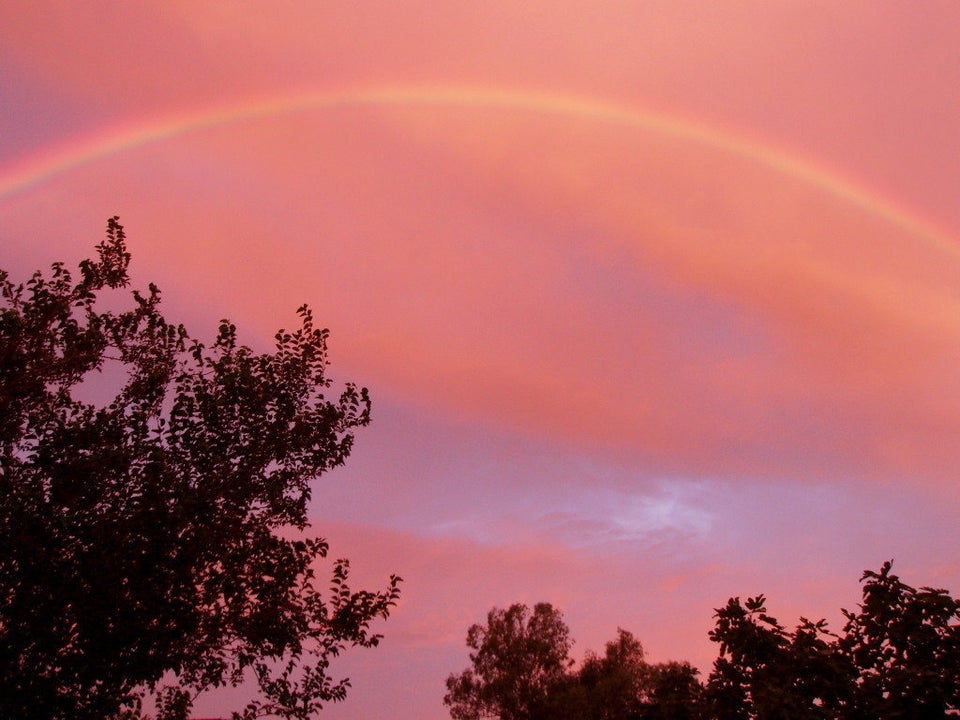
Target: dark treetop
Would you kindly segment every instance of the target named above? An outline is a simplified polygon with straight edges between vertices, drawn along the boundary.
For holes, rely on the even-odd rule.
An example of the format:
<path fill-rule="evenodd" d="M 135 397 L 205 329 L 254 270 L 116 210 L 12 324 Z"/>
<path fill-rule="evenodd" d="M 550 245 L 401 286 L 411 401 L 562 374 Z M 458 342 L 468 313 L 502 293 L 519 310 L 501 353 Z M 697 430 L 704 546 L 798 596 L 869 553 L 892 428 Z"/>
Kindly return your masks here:
<path fill-rule="evenodd" d="M 60 263 L 18 285 L 0 270 L 0 718 L 140 718 L 142 696 L 154 695 L 158 718 L 186 718 L 193 698 L 209 688 L 256 680 L 258 697 L 234 717 L 308 718 L 326 702 L 343 699 L 349 681 L 330 678 L 328 664 L 346 645 L 376 646 L 370 622 L 386 616 L 398 597 L 398 577 L 378 593 L 349 589 L 347 560 L 333 562 L 331 581 L 319 583 L 314 570 L 329 548 L 323 540 L 305 535 L 312 480 L 348 458 L 355 429 L 370 422 L 368 392 L 351 384 L 329 397 L 325 330 L 315 328 L 309 308 L 300 307 L 300 329 L 276 334 L 276 352 L 260 355 L 237 343 L 235 326 L 224 320 L 211 347 L 205 347 L 161 315 L 157 287 L 134 293 L 132 307 L 119 312 L 99 309 L 98 294 L 114 295 L 127 284 L 129 256 L 122 227 L 112 218 L 95 261 L 83 261 L 77 278 Z M 115 396 L 100 405 L 76 397 L 85 379 L 100 371 L 123 378 Z"/>
<path fill-rule="evenodd" d="M 524 604 L 490 611 L 486 625 L 473 625 L 466 636 L 471 667 L 448 678 L 445 702 L 454 720 L 659 720 L 936 720 L 960 716 L 960 602 L 941 589 L 912 587 L 902 582 L 888 561 L 879 571 L 863 573 L 863 598 L 857 611 L 843 611 L 847 621 L 839 634 L 831 632 L 824 621 L 814 622 L 803 619 L 792 632 L 767 613 L 765 597 L 733 598 L 716 612 L 711 639 L 719 644 L 719 654 L 705 684 L 697 679 L 698 672 L 687 663 L 646 663 L 640 643 L 622 629 L 601 657 L 589 652 L 578 669 L 568 658 L 571 640 L 559 611 L 546 604 L 537 604 L 532 617 Z"/>

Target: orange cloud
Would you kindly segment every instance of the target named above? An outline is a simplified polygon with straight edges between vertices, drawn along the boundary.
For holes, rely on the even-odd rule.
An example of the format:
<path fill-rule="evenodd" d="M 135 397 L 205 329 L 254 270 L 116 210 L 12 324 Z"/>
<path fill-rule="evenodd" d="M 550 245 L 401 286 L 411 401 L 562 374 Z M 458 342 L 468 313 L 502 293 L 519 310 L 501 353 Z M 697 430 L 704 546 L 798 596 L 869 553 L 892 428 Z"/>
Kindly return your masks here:
<path fill-rule="evenodd" d="M 540 101 L 531 107 L 450 104 L 325 108 L 209 129 L 92 164 L 73 173 L 102 204 L 136 207 L 132 228 L 150 228 L 146 261 L 164 268 L 171 284 L 221 300 L 223 311 L 253 322 L 266 338 L 287 308 L 308 299 L 334 328 L 337 357 L 393 398 L 643 459 L 662 472 L 755 476 L 900 475 L 945 476 L 957 458 L 943 439 L 960 428 L 960 415 L 946 402 L 960 330 L 951 282 L 960 257 L 942 238 L 917 235 L 916 224 L 838 184 L 783 161 L 765 164 L 734 140 L 712 142 L 657 127 L 612 122 L 606 113 L 543 111 Z M 127 178 L 120 198 L 110 175 Z M 789 459 L 796 438 L 803 438 L 803 451 Z"/>

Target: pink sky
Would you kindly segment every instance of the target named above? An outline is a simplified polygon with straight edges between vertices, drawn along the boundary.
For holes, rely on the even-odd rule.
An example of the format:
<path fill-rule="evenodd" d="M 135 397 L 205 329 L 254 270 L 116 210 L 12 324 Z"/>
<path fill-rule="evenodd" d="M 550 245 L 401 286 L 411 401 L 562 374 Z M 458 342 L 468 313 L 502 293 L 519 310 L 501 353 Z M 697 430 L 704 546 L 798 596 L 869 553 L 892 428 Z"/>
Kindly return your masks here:
<path fill-rule="evenodd" d="M 857 601 L 859 573 L 892 557 L 905 581 L 960 591 L 957 469 L 960 457 L 960 5 L 954 2 L 506 2 L 246 2 L 31 3 L 0 4 L 0 266 L 22 275 L 55 260 L 89 256 L 109 215 L 119 214 L 130 235 L 136 284 L 159 283 L 169 312 L 202 337 L 229 315 L 251 345 L 264 348 L 304 301 L 331 330 L 332 374 L 370 386 L 376 415 L 345 468 L 318 481 L 315 526 L 372 586 L 394 571 L 405 577 L 404 594 L 379 649 L 352 653 L 336 667 L 354 680 L 348 701 L 327 711 L 329 718 L 440 719 L 444 678 L 466 666 L 465 631 L 497 603 L 550 601 L 564 610 L 580 655 L 628 628 L 643 641 L 652 660 L 687 659 L 709 671 L 711 614 L 731 596 L 765 593 L 780 620 L 828 616 Z M 223 697 L 200 703 L 198 715 L 225 713 Z"/>

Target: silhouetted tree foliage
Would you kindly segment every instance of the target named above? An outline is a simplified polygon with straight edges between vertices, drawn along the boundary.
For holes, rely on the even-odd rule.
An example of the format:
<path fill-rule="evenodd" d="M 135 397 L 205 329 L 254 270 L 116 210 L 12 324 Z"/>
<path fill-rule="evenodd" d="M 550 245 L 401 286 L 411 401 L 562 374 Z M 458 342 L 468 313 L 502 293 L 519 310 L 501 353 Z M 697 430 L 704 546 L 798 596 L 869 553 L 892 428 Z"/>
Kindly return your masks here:
<path fill-rule="evenodd" d="M 720 720 L 835 718 L 847 720 L 895 719 L 922 720 L 960 716 L 960 602 L 941 589 L 908 587 L 893 572 L 889 561 L 877 572 L 867 571 L 862 575 L 863 599 L 857 612 L 843 610 L 847 622 L 839 635 L 828 631 L 825 621 L 813 622 L 803 619 L 792 633 L 767 614 L 763 595 L 742 602 L 736 597 L 716 613 L 717 623 L 710 637 L 721 645 L 707 687 L 709 715 Z"/>
<path fill-rule="evenodd" d="M 468 629 L 467 639 L 472 667 L 457 675 L 450 675 L 446 681 L 447 693 L 444 700 L 455 720 L 476 720 L 487 717 L 498 717 L 504 720 L 531 720 L 545 717 L 547 699 L 551 688 L 564 677 L 572 661 L 568 657 L 571 644 L 568 630 L 560 612 L 546 602 L 535 605 L 532 614 L 524 604 L 515 604 L 506 609 L 493 608 L 488 614 L 486 625 L 475 624 Z"/>
<path fill-rule="evenodd" d="M 640 720 L 655 719 L 684 720 L 695 717 L 700 688 L 696 670 L 686 663 L 672 663 L 651 664 L 646 661 L 641 643 L 628 631 L 618 629 L 617 638 L 606 644 L 603 657 L 588 651 L 580 667 L 572 676 L 574 684 L 573 702 L 562 702 L 566 709 L 558 708 L 564 718 L 588 720 Z"/>
<path fill-rule="evenodd" d="M 495 645 L 514 635 L 489 631 L 507 611 L 493 609 L 486 628 L 474 625 L 467 637 L 471 648 L 478 637 L 484 638 L 483 655 L 469 655 L 474 668 L 448 678 L 446 702 L 456 720 L 496 717 L 512 720 L 826 720 L 933 720 L 960 716 L 960 602 L 941 589 L 912 587 L 902 582 L 887 561 L 878 572 L 868 571 L 862 575 L 863 598 L 856 612 L 843 610 L 846 622 L 840 634 L 832 633 L 824 620 L 813 622 L 803 618 L 792 632 L 766 612 L 766 597 L 734 598 L 716 612 L 711 639 L 719 644 L 719 653 L 706 684 L 699 682 L 697 670 L 686 663 L 646 663 L 640 642 L 622 628 L 600 656 L 589 651 L 578 669 L 552 673 L 549 681 L 537 684 L 537 702 L 520 708 L 502 701 L 501 689 L 524 685 L 524 662 L 515 656 L 533 646 L 542 657 L 543 647 L 528 642 L 511 644 L 510 653 Z M 562 656 L 568 668 L 569 635 L 563 626 Z M 527 608 L 517 604 L 509 609 L 520 614 Z M 559 612 L 550 608 L 556 623 L 561 623 Z M 497 683 L 483 681 L 496 676 Z"/>
<path fill-rule="evenodd" d="M 603 657 L 589 652 L 578 670 L 569 656 L 571 641 L 561 613 L 549 604 L 542 603 L 535 606 L 532 617 L 524 604 L 513 604 L 506 610 L 495 608 L 489 612 L 486 626 L 474 625 L 468 630 L 467 645 L 474 650 L 469 656 L 472 666 L 458 675 L 449 675 L 444 702 L 455 720 L 478 720 L 482 718 L 500 718 L 504 720 L 630 720 L 648 718 L 679 720 L 691 718 L 700 692 L 695 669 L 686 664 L 649 665 L 645 662 L 641 645 L 632 634 L 621 629 L 616 639 L 607 643 Z"/>
<path fill-rule="evenodd" d="M 863 576 L 863 599 L 857 612 L 843 611 L 847 621 L 839 643 L 841 652 L 857 670 L 852 717 L 927 718 L 944 717 L 946 711 L 955 716 L 960 714 L 960 601 L 951 597 L 946 590 L 927 587 L 916 589 L 905 584 L 891 570 L 891 563 L 886 562 L 879 572 L 866 571 Z"/>
<path fill-rule="evenodd" d="M 710 634 L 711 639 L 720 644 L 720 652 L 708 681 L 707 692 L 712 716 L 719 720 L 736 720 L 750 718 L 795 718 L 799 720 L 834 717 L 848 699 L 853 671 L 829 634 L 823 621 L 816 623 L 803 619 L 792 634 L 766 613 L 764 596 L 758 596 L 741 603 L 739 598 L 730 599 L 724 608 L 717 610 L 715 628 Z"/>
<path fill-rule="evenodd" d="M 342 700 L 350 683 L 330 677 L 328 664 L 346 645 L 375 646 L 380 636 L 370 631 L 371 621 L 386 616 L 398 597 L 398 577 L 380 592 L 350 590 L 347 560 L 335 561 L 329 583 L 315 578 L 316 561 L 327 556 L 327 542 L 305 536 L 310 481 L 344 461 L 351 450 L 354 430 L 369 423 L 370 403 L 366 390 L 348 384 L 330 399 L 326 349 L 327 331 L 315 327 L 309 308 L 300 307 L 300 329 L 276 334 L 276 352 L 260 355 L 237 343 L 236 327 L 224 320 L 211 347 L 205 347 L 160 314 L 158 288 L 133 293 L 133 307 L 121 312 L 98 309 L 98 294 L 127 285 L 129 259 L 123 228 L 113 217 L 95 260 L 81 263 L 77 280 L 61 262 L 17 285 L 0 273 L 0 718 L 134 718 L 143 715 L 142 698 L 152 693 L 160 719 L 185 718 L 198 692 L 255 678 L 261 693 L 234 717 L 310 718 L 325 702 Z M 101 405 L 80 400 L 77 392 L 91 375 L 106 369 L 125 378 L 115 397 Z"/>
<path fill-rule="evenodd" d="M 592 652 L 588 652 L 579 670 L 574 676 L 582 695 L 580 716 L 593 720 L 620 720 L 638 715 L 644 699 L 648 670 L 641 643 L 629 632 L 619 629 L 617 639 L 607 643 L 602 657 Z"/>

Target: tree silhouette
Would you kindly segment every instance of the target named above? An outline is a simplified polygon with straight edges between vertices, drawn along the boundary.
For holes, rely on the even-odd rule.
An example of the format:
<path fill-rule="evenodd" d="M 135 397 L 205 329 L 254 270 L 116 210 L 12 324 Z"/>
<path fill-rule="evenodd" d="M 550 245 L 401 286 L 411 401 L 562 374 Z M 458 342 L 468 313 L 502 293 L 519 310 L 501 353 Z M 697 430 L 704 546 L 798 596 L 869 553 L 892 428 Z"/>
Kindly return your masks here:
<path fill-rule="evenodd" d="M 849 697 L 852 669 L 829 635 L 824 622 L 813 623 L 803 619 L 795 632 L 790 633 L 774 618 L 767 614 L 763 595 L 741 602 L 739 598 L 731 598 L 724 608 L 717 610 L 715 629 L 710 632 L 711 639 L 720 644 L 720 652 L 706 687 L 712 716 L 718 720 L 745 720 L 755 718 L 794 718 L 798 720 L 835 718 Z"/>
<path fill-rule="evenodd" d="M 578 669 L 573 669 L 574 662 L 569 658 L 571 642 L 560 612 L 547 603 L 535 605 L 532 617 L 525 605 L 515 604 L 506 609 L 493 608 L 488 615 L 487 625 L 471 625 L 467 638 L 472 666 L 458 675 L 448 676 L 445 702 L 454 720 L 479 720 L 484 717 L 505 720 L 694 720 L 698 718 L 701 687 L 696 678 L 697 671 L 686 663 L 649 664 L 645 661 L 642 646 L 630 632 L 620 629 L 616 639 L 607 643 L 603 657 L 589 651 Z"/>
<path fill-rule="evenodd" d="M 569 659 L 570 637 L 558 611 L 547 605 L 537 605 L 549 631 L 539 635 L 533 622 L 525 623 L 527 607 L 516 604 L 506 611 L 493 608 L 486 626 L 474 625 L 467 634 L 472 668 L 448 678 L 445 701 L 454 720 L 477 720 L 486 716 L 506 720 L 810 720 L 936 720 L 960 716 L 960 602 L 942 589 L 914 588 L 902 582 L 887 561 L 878 572 L 867 571 L 862 575 L 863 598 L 856 612 L 844 610 L 846 622 L 840 634 L 830 632 L 824 619 L 816 622 L 801 618 L 795 630 L 788 630 L 766 611 L 766 597 L 732 598 L 716 612 L 710 638 L 719 645 L 719 654 L 706 684 L 699 683 L 697 670 L 687 663 L 646 663 L 641 643 L 622 628 L 601 656 L 589 651 L 577 670 Z"/>
<path fill-rule="evenodd" d="M 941 589 L 910 587 L 892 573 L 892 563 L 886 562 L 879 572 L 867 571 L 862 575 L 863 599 L 858 612 L 843 610 L 847 620 L 841 634 L 829 633 L 825 621 L 814 622 L 804 619 L 792 633 L 767 614 L 763 595 L 742 602 L 736 597 L 716 613 L 716 626 L 710 637 L 721 646 L 706 688 L 710 717 L 719 720 L 764 720 L 768 718 L 861 720 L 882 719 L 925 720 L 960 716 L 960 602 Z"/>
<path fill-rule="evenodd" d="M 867 571 L 863 574 L 863 598 L 858 612 L 844 611 L 847 621 L 838 647 L 858 671 L 850 717 L 937 718 L 960 715 L 960 600 L 952 598 L 946 590 L 927 587 L 916 589 L 903 583 L 892 571 L 892 564 L 886 561 L 879 572 Z"/>
<path fill-rule="evenodd" d="M 567 717 L 588 720 L 688 720 L 696 717 L 701 687 L 696 677 L 697 671 L 688 664 L 675 662 L 654 664 L 646 662 L 641 643 L 630 632 L 618 628 L 617 638 L 606 644 L 603 657 L 588 651 L 580 667 L 573 676 L 580 695 L 575 704 L 578 709 Z M 563 704 L 571 708 L 575 705 Z"/>
<path fill-rule="evenodd" d="M 143 715 L 142 697 L 155 694 L 158 718 L 185 718 L 197 693 L 255 678 L 261 694 L 233 717 L 310 718 L 324 703 L 344 698 L 349 682 L 328 675 L 329 662 L 347 645 L 374 646 L 380 637 L 369 630 L 375 617 L 386 617 L 398 596 L 398 577 L 379 592 L 350 590 L 348 561 L 335 561 L 329 584 L 315 578 L 317 561 L 327 555 L 327 542 L 305 535 L 312 479 L 348 458 L 355 429 L 369 422 L 370 401 L 366 391 L 350 384 L 328 399 L 326 331 L 315 327 L 308 307 L 300 307 L 300 329 L 276 334 L 276 352 L 260 355 L 237 343 L 236 327 L 224 320 L 209 349 L 160 314 L 158 289 L 133 293 L 133 308 L 120 312 L 98 309 L 98 295 L 127 286 L 129 259 L 123 227 L 112 217 L 95 261 L 81 262 L 77 281 L 61 262 L 17 285 L 0 270 L 0 699 L 0 718 L 134 718 Z M 115 397 L 101 405 L 79 399 L 86 379 L 104 370 L 126 377 Z"/>
<path fill-rule="evenodd" d="M 444 699 L 454 720 L 478 720 L 485 717 L 497 717 L 503 720 L 536 720 L 547 717 L 547 702 L 554 685 L 562 680 L 572 662 L 568 656 L 571 645 L 568 629 L 562 619 L 562 614 L 547 603 L 538 603 L 531 614 L 525 604 L 514 604 L 506 609 L 493 608 L 488 614 L 486 625 L 475 624 L 468 629 L 467 639 L 472 667 L 457 675 L 450 675 L 446 681 L 447 693 Z"/>

